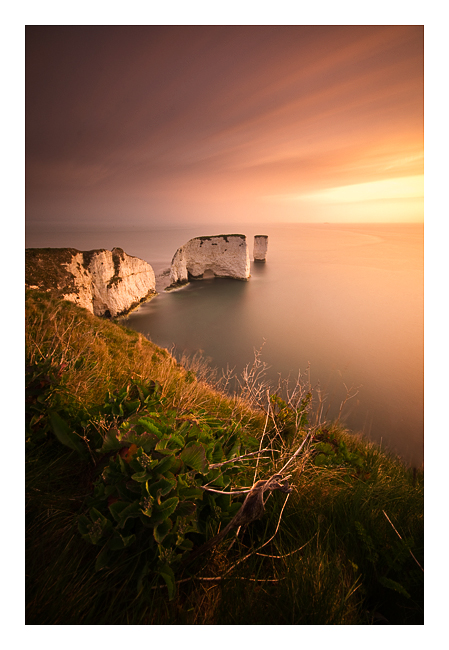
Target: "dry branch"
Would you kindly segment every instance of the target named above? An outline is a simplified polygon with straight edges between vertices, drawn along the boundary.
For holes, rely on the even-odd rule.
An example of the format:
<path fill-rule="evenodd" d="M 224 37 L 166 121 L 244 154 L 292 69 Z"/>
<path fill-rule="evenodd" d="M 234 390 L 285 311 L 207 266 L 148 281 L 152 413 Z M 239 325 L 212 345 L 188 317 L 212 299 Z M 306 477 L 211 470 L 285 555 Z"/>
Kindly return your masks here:
<path fill-rule="evenodd" d="M 250 523 L 260 518 L 265 513 L 265 505 L 264 494 L 268 491 L 279 490 L 286 493 L 290 493 L 292 489 L 289 485 L 287 480 L 283 479 L 280 474 L 276 474 L 271 479 L 258 481 L 250 490 L 245 499 L 241 507 L 229 524 L 218 534 L 206 543 L 201 546 L 188 557 L 183 565 L 185 567 L 200 555 L 206 552 L 221 542 L 232 528 L 237 528 Z"/>

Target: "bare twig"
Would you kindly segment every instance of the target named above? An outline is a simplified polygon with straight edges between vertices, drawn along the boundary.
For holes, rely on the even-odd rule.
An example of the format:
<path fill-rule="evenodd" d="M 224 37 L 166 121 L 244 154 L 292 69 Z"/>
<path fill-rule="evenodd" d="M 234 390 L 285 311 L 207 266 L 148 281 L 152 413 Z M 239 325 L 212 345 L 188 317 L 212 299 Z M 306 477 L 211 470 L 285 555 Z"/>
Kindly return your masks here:
<path fill-rule="evenodd" d="M 401 536 L 397 530 L 384 510 L 383 509 L 383 513 L 392 527 L 393 529 L 401 540 L 402 542 L 402 538 Z M 416 558 L 411 550 L 412 549 L 408 549 L 412 557 L 415 561 L 421 570 L 424 572 L 423 568 Z"/>
<path fill-rule="evenodd" d="M 299 548 L 294 550 L 289 553 L 288 553 L 281 555 L 276 555 L 264 554 L 256 552 L 255 553 L 255 554 L 261 557 L 266 557 L 274 559 L 283 559 L 292 555 L 300 551 L 312 541 L 317 534 L 316 532 L 311 539 Z M 261 548 L 264 546 L 260 547 Z"/>
<path fill-rule="evenodd" d="M 288 493 L 292 491 L 287 480 L 283 479 L 280 474 L 276 474 L 268 480 L 260 480 L 251 489 L 247 495 L 241 507 L 231 521 L 222 531 L 200 547 L 189 556 L 183 564 L 184 567 L 191 563 L 195 558 L 211 549 L 213 547 L 220 543 L 232 528 L 237 528 L 250 523 L 258 519 L 264 514 L 265 508 L 264 493 L 268 491 L 277 490 Z"/>
<path fill-rule="evenodd" d="M 210 465 L 209 466 L 209 470 L 218 468 L 224 465 L 231 463 L 237 462 L 245 458 L 257 455 L 272 450 L 269 448 L 265 448 L 263 449 L 259 449 L 259 451 L 248 453 L 232 459 L 223 462 Z"/>
<path fill-rule="evenodd" d="M 359 390 L 361 387 L 361 385 L 356 387 L 352 386 L 348 389 L 347 385 L 343 382 L 343 386 L 345 387 L 346 391 L 346 395 L 344 399 L 342 400 L 337 418 L 337 422 L 341 419 L 342 412 L 347 402 L 358 394 Z"/>
<path fill-rule="evenodd" d="M 286 468 L 299 454 L 310 437 L 311 435 L 311 430 L 309 429 L 307 434 L 299 448 L 296 451 L 287 462 L 279 471 L 278 473 L 281 474 Z"/>
<path fill-rule="evenodd" d="M 269 414 L 269 407 L 270 403 L 269 390 L 267 390 L 268 406 L 266 416 L 265 423 L 259 447 L 259 452 L 260 452 L 265 434 L 267 426 Z M 256 482 L 256 479 L 259 461 L 259 456 L 257 459 L 255 471 L 253 481 L 253 486 Z"/>
<path fill-rule="evenodd" d="M 247 494 L 252 491 L 250 490 L 253 488 L 249 488 L 242 490 L 226 491 L 222 491 L 211 488 L 209 488 L 206 486 L 197 486 L 201 489 L 205 491 L 214 493 L 218 494 L 229 495 L 236 495 Z"/>
<path fill-rule="evenodd" d="M 184 578 L 176 581 L 175 584 L 176 585 L 194 580 L 209 582 L 218 582 L 222 580 L 226 579 L 226 576 L 205 577 L 201 576 L 193 575 L 188 578 Z M 286 579 L 286 577 L 280 578 L 249 578 L 241 576 L 232 578 L 238 580 L 242 580 L 254 582 L 269 582 L 276 583 Z M 167 584 L 162 584 L 158 585 L 155 585 L 149 588 L 152 590 L 167 588 Z"/>
<path fill-rule="evenodd" d="M 268 544 L 275 536 L 278 530 L 282 514 L 282 510 L 278 522 L 278 526 L 274 535 L 266 542 L 256 549 L 252 551 L 229 567 L 223 575 L 224 576 L 226 575 L 236 567 L 240 564 L 248 559 L 253 555 L 257 555 L 263 557 L 267 557 L 277 559 L 281 559 L 288 556 L 300 551 L 312 541 L 318 533 L 315 533 L 311 539 L 307 541 L 304 545 L 292 552 L 281 556 L 276 556 L 260 554 L 258 551 Z M 284 507 L 286 502 L 288 497 L 284 501 Z"/>
<path fill-rule="evenodd" d="M 239 564 L 255 554 L 263 556 L 263 554 L 259 554 L 258 552 L 273 540 L 277 533 L 281 522 L 282 516 L 284 510 L 289 497 L 291 493 L 288 493 L 281 510 L 278 521 L 276 529 L 272 537 L 256 549 L 252 551 L 243 558 L 230 567 L 226 572 L 227 573 L 237 566 Z M 309 542 L 313 540 L 313 536 L 305 545 L 293 552 L 284 556 L 266 556 L 268 557 L 279 558 L 287 556 L 296 552 L 300 550 L 306 546 Z"/>
<path fill-rule="evenodd" d="M 242 373 L 242 381 L 239 383 L 242 397 L 247 400 L 249 404 L 265 410 L 263 406 L 263 396 L 267 388 L 269 388 L 270 382 L 265 378 L 266 372 L 269 367 L 266 363 L 261 361 L 261 356 L 263 345 L 265 345 L 265 340 L 259 350 L 254 350 L 254 360 L 252 366 L 248 364 L 244 369 Z"/>

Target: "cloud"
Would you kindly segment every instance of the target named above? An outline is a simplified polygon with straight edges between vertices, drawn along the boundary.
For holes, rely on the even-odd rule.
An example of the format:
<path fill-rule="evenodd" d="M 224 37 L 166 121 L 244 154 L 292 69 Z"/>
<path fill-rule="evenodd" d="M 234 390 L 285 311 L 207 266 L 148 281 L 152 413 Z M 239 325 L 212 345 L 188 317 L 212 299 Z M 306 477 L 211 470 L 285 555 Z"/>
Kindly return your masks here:
<path fill-rule="evenodd" d="M 58 204 L 60 218 L 72 219 L 74 202 L 94 218 L 99 204 L 109 205 L 109 196 L 119 205 L 129 205 L 130 218 L 141 219 L 143 201 L 149 200 L 161 216 L 179 210 L 183 203 L 208 207 L 201 217 L 213 219 L 213 200 L 240 211 L 253 200 L 253 212 L 260 208 L 261 195 L 310 194 L 336 188 L 422 174 L 423 136 L 423 32 L 420 26 L 367 26 L 27 26 L 27 208 L 29 219 L 38 219 L 44 207 Z"/>
<path fill-rule="evenodd" d="M 314 193 L 308 194 L 284 196 L 283 199 L 288 200 L 311 201 L 325 204 L 330 203 L 336 204 L 345 203 L 357 203 L 376 200 L 382 200 L 423 198 L 424 194 L 424 175 L 397 178 L 393 178 L 326 189 Z"/>

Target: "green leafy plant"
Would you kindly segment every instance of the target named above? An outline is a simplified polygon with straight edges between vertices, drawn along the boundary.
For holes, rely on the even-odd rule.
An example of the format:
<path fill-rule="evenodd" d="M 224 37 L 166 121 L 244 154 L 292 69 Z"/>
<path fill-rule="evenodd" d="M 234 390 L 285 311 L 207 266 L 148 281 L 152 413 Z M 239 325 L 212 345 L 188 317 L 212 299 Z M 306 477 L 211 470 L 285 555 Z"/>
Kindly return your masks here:
<path fill-rule="evenodd" d="M 341 439 L 337 440 L 334 433 L 325 428 L 316 433 L 314 437 L 316 442 L 313 446 L 314 456 L 314 465 L 324 467 L 343 467 L 348 468 L 360 473 L 366 470 L 366 461 L 358 449 L 351 451 L 345 441 Z"/>
<path fill-rule="evenodd" d="M 102 446 L 97 451 L 103 458 L 103 469 L 94 484 L 93 495 L 87 500 L 87 512 L 79 517 L 79 531 L 87 542 L 101 547 L 96 564 L 97 571 L 107 566 L 112 554 L 135 546 L 140 549 L 142 569 L 138 584 L 142 589 L 144 577 L 158 574 L 165 580 L 172 598 L 174 594 L 174 572 L 182 559 L 192 549 L 194 541 L 205 541 L 209 530 L 215 531 L 219 523 L 231 518 L 235 513 L 230 496 L 206 491 L 206 486 L 222 492 L 230 483 L 238 468 L 230 461 L 241 453 L 252 450 L 256 447 L 256 441 L 244 434 L 242 429 L 235 423 L 223 428 L 223 423 L 204 414 L 180 417 L 176 411 L 164 411 L 164 401 L 156 384 L 146 386 L 134 383 L 116 394 L 107 396 L 104 412 L 117 421 L 105 433 Z"/>
<path fill-rule="evenodd" d="M 91 416 L 87 409 L 71 403 L 70 396 L 65 385 L 65 375 L 67 364 L 51 358 L 43 358 L 26 367 L 25 380 L 25 405 L 26 441 L 28 446 L 39 444 L 48 439 L 48 433 L 53 434 L 61 443 L 82 455 L 88 450 L 75 430 L 81 431 Z"/>
<path fill-rule="evenodd" d="M 26 432 L 27 440 L 31 442 L 31 436 L 34 436 L 34 441 L 44 440 L 50 429 L 50 424 L 48 420 L 48 410 L 52 405 L 57 388 L 60 382 L 61 371 L 61 367 L 55 363 L 52 359 L 46 359 L 38 363 L 34 363 L 26 367 L 25 378 L 25 398 Z"/>

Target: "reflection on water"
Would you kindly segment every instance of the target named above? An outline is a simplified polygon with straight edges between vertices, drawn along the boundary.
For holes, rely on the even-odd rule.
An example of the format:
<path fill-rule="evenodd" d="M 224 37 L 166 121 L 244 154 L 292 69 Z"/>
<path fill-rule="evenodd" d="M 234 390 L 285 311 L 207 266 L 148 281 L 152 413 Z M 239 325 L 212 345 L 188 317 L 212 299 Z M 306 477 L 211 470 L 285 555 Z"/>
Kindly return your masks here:
<path fill-rule="evenodd" d="M 127 325 L 147 335 L 157 344 L 192 354 L 201 349 L 218 368 L 235 367 L 238 372 L 254 358 L 254 351 L 264 344 L 262 358 L 270 367 L 273 378 L 305 372 L 309 364 L 312 383 L 317 383 L 328 396 L 329 416 L 335 415 L 346 392 L 344 386 L 360 387 L 357 396 L 348 403 L 345 411 L 347 425 L 354 430 L 362 430 L 375 440 L 396 449 L 408 462 L 419 465 L 423 462 L 423 227 L 410 225 L 302 225 L 262 228 L 269 237 L 267 264 L 252 264 L 251 279 L 247 282 L 219 279 L 194 282 L 179 291 L 162 293 L 127 318 Z M 251 253 L 253 233 L 246 231 Z"/>

